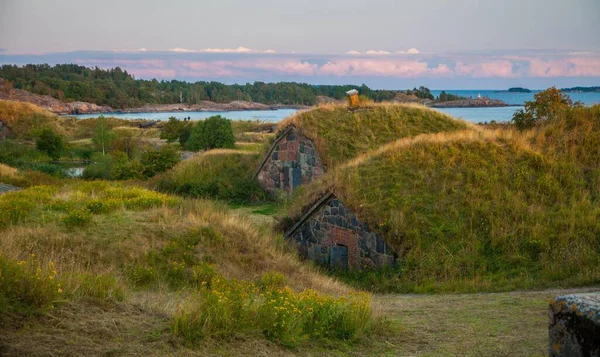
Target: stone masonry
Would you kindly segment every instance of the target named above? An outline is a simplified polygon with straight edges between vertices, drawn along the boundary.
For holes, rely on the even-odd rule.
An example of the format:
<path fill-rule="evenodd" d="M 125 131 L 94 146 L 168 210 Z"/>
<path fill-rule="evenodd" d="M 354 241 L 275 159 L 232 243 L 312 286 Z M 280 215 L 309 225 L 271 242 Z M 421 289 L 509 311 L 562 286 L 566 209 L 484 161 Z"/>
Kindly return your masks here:
<path fill-rule="evenodd" d="M 571 356 L 576 357 L 600 357 L 600 293 L 567 295 L 558 297 L 551 302 L 549 308 L 549 355 L 553 357 Z"/>
<path fill-rule="evenodd" d="M 268 192 L 272 194 L 278 190 L 282 190 L 289 193 L 302 184 L 308 183 L 319 177 L 324 173 L 325 169 L 317 153 L 314 142 L 303 135 L 296 128 L 291 127 L 278 138 L 272 148 L 259 170 L 257 174 L 260 185 Z"/>
<path fill-rule="evenodd" d="M 354 213 L 349 209 L 338 199 L 333 194 L 327 199 L 322 202 L 290 231 L 286 234 L 286 238 L 294 242 L 298 249 L 299 255 L 303 258 L 312 260 L 323 266 L 334 268 L 341 266 L 337 263 L 342 260 L 348 260 L 341 265 L 351 269 L 362 269 L 375 267 L 394 266 L 396 262 L 396 255 L 390 247 L 379 234 L 372 232 L 366 224 L 359 221 Z"/>

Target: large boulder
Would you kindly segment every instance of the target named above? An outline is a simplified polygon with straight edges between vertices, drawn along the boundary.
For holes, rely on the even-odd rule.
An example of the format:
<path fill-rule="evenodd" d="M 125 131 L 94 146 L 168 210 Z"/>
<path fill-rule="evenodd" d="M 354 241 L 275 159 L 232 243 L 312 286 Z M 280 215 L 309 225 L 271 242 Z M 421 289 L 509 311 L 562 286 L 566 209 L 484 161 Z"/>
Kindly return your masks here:
<path fill-rule="evenodd" d="M 600 357 L 600 293 L 590 293 L 588 294 L 581 294 L 560 296 L 551 301 L 549 308 L 549 355 L 555 357 L 569 356 L 570 357 Z"/>

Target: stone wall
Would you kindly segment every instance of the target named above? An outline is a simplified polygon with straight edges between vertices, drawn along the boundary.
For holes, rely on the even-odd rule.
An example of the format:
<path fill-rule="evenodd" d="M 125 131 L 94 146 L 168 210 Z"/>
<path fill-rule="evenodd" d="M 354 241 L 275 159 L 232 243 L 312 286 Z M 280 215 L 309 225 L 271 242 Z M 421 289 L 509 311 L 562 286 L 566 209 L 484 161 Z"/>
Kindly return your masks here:
<path fill-rule="evenodd" d="M 396 255 L 390 247 L 379 234 L 372 232 L 366 224 L 359 221 L 354 213 L 339 200 L 334 195 L 315 209 L 310 215 L 288 238 L 296 244 L 301 257 L 312 260 L 323 266 L 331 267 L 333 259 L 337 259 L 332 254 L 332 247 L 339 246 L 346 247 L 347 253 L 347 267 L 354 269 L 360 269 L 376 267 L 393 266 L 396 262 Z"/>
<path fill-rule="evenodd" d="M 571 356 L 578 357 L 600 357 L 600 293 L 587 294 L 567 295 L 558 297 L 551 302 L 549 308 L 549 355 L 553 357 Z"/>
<path fill-rule="evenodd" d="M 310 182 L 323 174 L 325 169 L 320 160 L 313 141 L 307 138 L 296 129 L 293 128 L 277 140 L 273 148 L 258 174 L 258 179 L 261 186 L 269 193 L 274 193 L 278 190 L 282 190 L 288 192 L 292 192 L 296 187 Z"/>

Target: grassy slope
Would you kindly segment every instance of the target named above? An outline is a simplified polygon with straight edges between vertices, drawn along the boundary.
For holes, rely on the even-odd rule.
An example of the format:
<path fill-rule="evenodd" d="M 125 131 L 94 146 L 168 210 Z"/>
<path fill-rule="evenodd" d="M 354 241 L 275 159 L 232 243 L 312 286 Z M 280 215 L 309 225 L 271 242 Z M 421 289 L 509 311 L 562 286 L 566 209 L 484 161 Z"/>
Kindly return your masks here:
<path fill-rule="evenodd" d="M 51 127 L 66 138 L 70 140 L 76 139 L 91 138 L 99 118 L 81 119 L 77 119 L 70 117 L 64 117 L 58 116 L 35 105 L 30 103 L 2 100 L 0 100 L 0 120 L 3 120 L 11 130 L 16 139 L 21 139 L 30 140 L 34 138 L 37 130 L 44 127 Z M 111 128 L 123 127 L 123 130 L 127 130 L 141 131 L 136 128 L 140 120 L 135 121 L 113 118 L 106 118 L 107 126 Z M 158 132 L 154 129 L 144 130 L 144 136 L 152 135 L 157 136 Z"/>
<path fill-rule="evenodd" d="M 304 134 L 315 141 L 322 160 L 328 167 L 332 167 L 367 151 L 401 138 L 415 136 L 420 134 L 452 131 L 466 129 L 468 124 L 441 113 L 421 106 L 412 105 L 371 104 L 350 112 L 346 106 L 334 105 L 324 105 L 312 110 L 301 112 L 283 121 L 278 127 L 280 131 L 292 124 L 301 129 Z"/>
<path fill-rule="evenodd" d="M 172 169 L 154 179 L 151 184 L 161 191 L 191 197 L 197 197 L 210 198 L 240 203 L 250 200 L 258 200 L 264 198 L 264 193 L 256 181 L 252 179 L 253 172 L 259 164 L 260 156 L 252 147 L 247 147 L 243 150 L 217 149 L 208 151 L 181 162 Z"/>
<path fill-rule="evenodd" d="M 298 216 L 302 207 L 327 189 L 332 189 L 375 229 L 383 233 L 403 256 L 401 276 L 386 280 L 383 275 L 371 274 L 364 283 L 381 290 L 404 291 L 449 291 L 500 290 L 562 284 L 571 285 L 597 283 L 600 278 L 600 206 L 591 193 L 586 171 L 563 157 L 546 157 L 532 150 L 523 136 L 510 132 L 465 131 L 455 134 L 428 135 L 396 142 L 355 160 L 328 175 L 323 181 L 306 188 L 291 210 L 291 216 Z"/>
<path fill-rule="evenodd" d="M 35 259 L 42 268 L 42 274 L 53 274 L 45 268 L 52 262 L 57 272 L 53 280 L 41 280 L 49 284 L 57 280 L 62 284 L 64 303 L 55 303 L 54 310 L 35 319 L 25 319 L 19 314 L 0 315 L 0 349 L 3 355 L 22 355 L 55 353 L 59 355 L 98 355 L 103 353 L 161 355 L 169 351 L 176 354 L 199 353 L 185 348 L 182 340 L 169 334 L 172 317 L 194 289 L 189 283 L 178 278 L 183 261 L 187 270 L 212 264 L 217 273 L 229 278 L 256 280 L 265 272 L 276 271 L 284 275 L 289 286 L 299 290 L 310 288 L 334 294 L 350 292 L 349 288 L 301 263 L 291 254 L 285 252 L 280 238 L 265 229 L 257 228 L 250 219 L 209 201 L 181 201 L 137 188 L 129 188 L 113 183 L 94 182 L 75 184 L 58 188 L 41 187 L 6 196 L 0 196 L 0 205 L 13 203 L 17 217 L 3 209 L 0 218 L 1 267 L 3 260 L 16 261 Z M 64 225 L 69 212 L 78 212 L 80 205 L 99 208 L 98 201 L 118 205 L 107 212 L 101 211 L 91 216 L 91 221 L 80 226 Z M 251 343 L 270 346 L 259 337 L 246 336 Z M 199 242 L 180 245 L 187 237 L 199 237 Z M 38 294 L 57 294 L 55 285 L 52 291 L 42 291 Z M 30 344 L 32 336 L 45 343 Z M 59 295 L 52 300 L 62 300 Z M 270 349 L 279 350 L 271 344 Z"/>

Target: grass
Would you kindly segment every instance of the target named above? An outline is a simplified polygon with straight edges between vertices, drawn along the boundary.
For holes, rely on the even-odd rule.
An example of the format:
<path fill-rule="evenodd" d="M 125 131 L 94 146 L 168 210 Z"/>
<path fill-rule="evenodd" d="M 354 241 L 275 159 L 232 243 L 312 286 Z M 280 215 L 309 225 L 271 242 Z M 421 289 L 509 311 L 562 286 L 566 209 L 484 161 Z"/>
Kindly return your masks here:
<path fill-rule="evenodd" d="M 446 295 L 382 295 L 373 297 L 373 308 L 388 319 L 388 323 L 375 331 L 372 338 L 346 344 L 306 343 L 292 349 L 284 348 L 263 338 L 241 337 L 231 341 L 207 340 L 199 346 L 187 347 L 170 333 L 172 322 L 164 311 L 165 307 L 172 304 L 166 297 L 153 292 L 143 293 L 130 298 L 135 305 L 127 301 L 103 306 L 85 299 L 77 303 L 68 302 L 51 312 L 20 328 L 1 328 L 0 341 L 5 356 L 44 355 L 50 352 L 59 355 L 129 355 L 162 356 L 166 354 L 182 356 L 221 356 L 225 355 L 278 356 L 318 355 L 325 356 L 546 356 L 548 339 L 548 302 L 557 295 L 578 292 L 582 290 L 555 291 Z M 15 320 L 11 326 L 19 326 Z"/>
<path fill-rule="evenodd" d="M 81 119 L 77 119 L 73 117 L 61 117 L 43 109 L 35 104 L 23 102 L 0 100 L 0 117 L 5 123 L 11 131 L 14 137 L 21 140 L 30 140 L 34 139 L 39 129 L 45 127 L 52 127 L 58 133 L 69 140 L 75 140 L 88 138 L 92 137 L 95 128 L 98 122 L 99 118 Z M 129 120 L 114 118 L 105 118 L 108 129 L 126 130 L 130 131 L 136 136 L 140 136 L 153 138 L 158 136 L 158 129 L 153 129 L 144 130 L 137 128 L 138 124 L 144 120 Z"/>
<path fill-rule="evenodd" d="M 4 164 L 0 163 L 0 177 L 14 178 L 18 176 L 18 170 L 14 168 Z"/>
<path fill-rule="evenodd" d="M 267 301 L 260 293 L 280 296 L 282 307 L 288 301 L 304 307 L 322 300 L 328 304 L 323 316 L 338 316 L 351 322 L 338 325 L 340 333 L 327 338 L 351 339 L 362 337 L 368 330 L 369 316 L 352 317 L 355 309 L 351 295 L 342 301 L 328 295 L 349 294 L 349 288 L 303 264 L 285 250 L 280 237 L 266 229 L 258 227 L 247 217 L 209 201 L 186 201 L 139 188 L 99 181 L 71 184 L 59 187 L 36 187 L 0 196 L 3 223 L 0 227 L 0 242 L 2 247 L 0 297 L 9 309 L 1 314 L 7 322 L 0 325 L 1 345 L 6 345 L 6 336 L 19 339 L 15 332 L 23 328 L 18 322 L 27 317 L 26 308 L 43 320 L 46 315 L 70 325 L 73 316 L 92 311 L 117 311 L 113 317 L 126 326 L 129 315 L 123 311 L 144 311 L 140 318 L 152 325 L 165 326 L 177 349 L 184 351 L 187 343 L 202 344 L 211 339 L 225 337 L 219 332 L 222 327 L 236 331 L 238 320 L 220 321 L 214 330 L 205 330 L 201 339 L 187 337 L 186 328 L 194 329 L 194 318 L 186 319 L 189 314 L 203 314 L 216 306 L 198 305 L 196 297 L 203 294 L 214 296 L 231 284 L 243 286 L 242 292 L 256 291 L 249 314 L 264 314 L 262 321 L 279 316 L 269 314 L 279 310 L 265 308 Z M 321 335 L 311 333 L 329 328 L 307 325 L 309 321 L 321 321 L 306 317 L 307 309 L 279 322 L 303 325 L 299 339 L 295 340 L 295 329 L 284 335 L 273 333 L 263 334 L 254 317 L 248 320 L 249 330 L 242 329 L 235 333 L 236 338 L 241 334 L 253 339 L 267 338 L 279 344 L 290 345 L 302 344 Z M 24 299 L 22 292 L 16 291 L 15 281 L 36 281 L 37 276 L 46 278 L 41 282 L 61 284 L 37 290 L 24 289 L 34 297 Z M 27 327 L 34 330 L 38 327 L 36 321 L 28 320 Z M 47 334 L 57 340 L 62 337 L 53 330 Z M 9 345 L 13 347 L 20 344 L 14 340 Z M 30 256 L 36 259 L 31 263 L 26 263 Z M 86 219 L 78 218 L 83 210 Z M 26 305 L 15 307 L 18 301 Z M 88 344 L 80 349 L 95 347 Z"/>
<path fill-rule="evenodd" d="M 237 204 L 263 200 L 264 193 L 256 181 L 252 179 L 253 172 L 258 164 L 259 156 L 257 152 L 226 149 L 215 149 L 195 156 L 178 164 L 174 168 L 155 179 L 153 184 L 159 191 L 190 197 L 208 198 L 221 200 Z"/>
<path fill-rule="evenodd" d="M 357 216 L 383 235 L 401 256 L 396 274 L 373 276 L 369 271 L 354 277 L 360 286 L 380 284 L 383 291 L 420 292 L 448 291 L 453 292 L 498 291 L 551 286 L 573 286 L 594 284 L 600 282 L 600 205 L 590 188 L 598 187 L 596 168 L 583 169 L 572 160 L 559 155 L 549 156 L 534 150 L 527 135 L 509 131 L 470 130 L 461 132 L 424 135 L 395 142 L 350 161 L 324 178 L 301 191 L 290 211 L 292 217 L 298 217 L 307 203 L 312 202 L 324 191 L 332 190 L 350 207 L 356 211 Z M 579 153 L 591 154 L 573 149 L 567 149 L 577 158 Z"/>
<path fill-rule="evenodd" d="M 281 122 L 278 127 L 279 133 L 291 125 L 296 126 L 308 137 L 314 140 L 321 159 L 327 167 L 332 167 L 382 145 L 406 137 L 410 137 L 426 133 L 448 132 L 465 129 L 470 126 L 466 122 L 460 121 L 439 112 L 418 105 L 374 104 L 370 103 L 355 110 L 349 110 L 346 106 L 334 105 L 323 105 L 311 110 L 299 112 L 293 116 Z"/>

